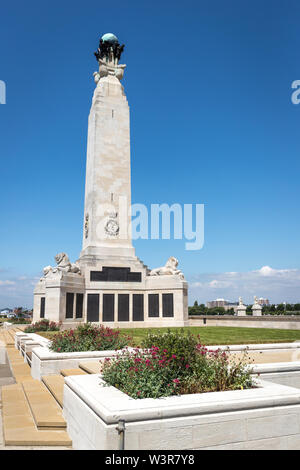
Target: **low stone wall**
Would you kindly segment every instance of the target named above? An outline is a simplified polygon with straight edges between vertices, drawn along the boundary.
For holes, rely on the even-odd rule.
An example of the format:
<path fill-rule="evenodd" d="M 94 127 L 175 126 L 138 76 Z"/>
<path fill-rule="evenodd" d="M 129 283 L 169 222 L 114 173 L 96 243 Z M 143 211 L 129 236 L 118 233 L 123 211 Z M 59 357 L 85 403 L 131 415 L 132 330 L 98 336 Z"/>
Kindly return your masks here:
<path fill-rule="evenodd" d="M 300 389 L 300 362 L 299 351 L 295 350 L 293 354 L 298 359 L 291 362 L 274 363 L 256 364 L 252 365 L 253 374 L 259 374 L 261 379 L 270 382 Z"/>
<path fill-rule="evenodd" d="M 30 324 L 26 323 L 17 323 L 3 322 L 3 328 L 9 330 L 7 329 L 18 328 L 24 328 Z"/>
<path fill-rule="evenodd" d="M 115 427 L 120 419 L 125 419 L 125 450 L 214 449 L 300 449 L 300 395 L 297 389 L 259 380 L 257 382 L 258 387 L 250 390 L 244 390 L 177 396 L 155 399 L 134 400 L 113 387 L 104 386 L 100 375 L 71 376 L 65 379 L 63 413 L 67 423 L 67 430 L 72 440 L 74 449 L 109 450 L 117 450 L 119 445 L 119 437 Z"/>
<path fill-rule="evenodd" d="M 242 317 L 227 315 L 222 316 L 212 315 L 207 315 L 199 316 L 193 315 L 195 316 L 189 316 L 189 326 L 216 326 L 239 327 L 264 328 L 293 329 L 297 330 L 300 329 L 300 316 L 264 316 L 258 317 L 248 316 Z"/>
<path fill-rule="evenodd" d="M 99 362 L 106 360 L 104 358 L 110 358 L 115 356 L 122 351 L 93 351 L 79 352 L 59 353 L 51 351 L 48 347 L 35 347 L 32 349 L 31 366 L 31 374 L 34 379 L 41 380 L 42 376 L 60 374 L 61 369 L 77 368 L 80 362 L 100 361 Z M 100 369 L 100 363 L 99 365 L 99 371 Z"/>

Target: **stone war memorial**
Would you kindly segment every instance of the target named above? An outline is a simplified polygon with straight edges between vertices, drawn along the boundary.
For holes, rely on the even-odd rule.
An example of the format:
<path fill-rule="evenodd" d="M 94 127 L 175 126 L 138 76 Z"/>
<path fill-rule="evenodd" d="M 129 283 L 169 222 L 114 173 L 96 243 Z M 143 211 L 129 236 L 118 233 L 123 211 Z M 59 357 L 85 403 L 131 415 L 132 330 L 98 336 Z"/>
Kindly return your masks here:
<path fill-rule="evenodd" d="M 183 274 L 177 267 L 179 261 L 171 255 L 164 266 L 151 270 L 136 256 L 130 233 L 131 184 L 130 137 L 130 119 L 128 102 L 121 82 L 126 66 L 119 63 L 125 45 L 120 45 L 116 36 L 109 33 L 102 36 L 95 56 L 100 68 L 94 75 L 96 86 L 89 115 L 88 128 L 85 197 L 82 250 L 76 263 L 71 263 L 66 253 L 58 253 L 55 257 L 56 267 L 48 266 L 44 268 L 43 275 L 34 289 L 34 307 L 33 322 L 43 318 L 62 323 L 66 327 L 76 326 L 78 322 L 92 322 L 114 327 L 142 327 L 183 326 L 188 324 L 188 286 Z"/>

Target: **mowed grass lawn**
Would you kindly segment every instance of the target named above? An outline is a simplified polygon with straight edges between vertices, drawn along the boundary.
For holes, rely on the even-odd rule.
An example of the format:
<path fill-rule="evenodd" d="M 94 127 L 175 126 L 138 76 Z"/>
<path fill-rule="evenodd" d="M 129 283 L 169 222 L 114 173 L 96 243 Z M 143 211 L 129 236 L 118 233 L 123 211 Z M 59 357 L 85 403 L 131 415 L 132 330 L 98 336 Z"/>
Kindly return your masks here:
<path fill-rule="evenodd" d="M 184 330 L 190 330 L 193 335 L 200 335 L 200 342 L 205 345 L 218 345 L 241 344 L 274 343 L 300 341 L 300 330 L 269 329 L 265 328 L 254 328 L 222 327 L 215 327 L 185 327 Z M 150 331 L 157 334 L 160 334 L 168 331 L 168 328 L 137 328 L 133 329 L 119 329 L 124 334 L 129 335 L 132 339 L 132 345 L 139 346 L 141 345 L 142 340 Z M 50 339 L 58 332 L 42 332 L 38 334 Z M 181 328 L 170 328 L 171 331 L 181 330 Z"/>
<path fill-rule="evenodd" d="M 298 340 L 300 340 L 300 330 L 269 329 L 265 328 L 259 328 L 217 327 L 211 326 L 213 327 L 185 327 L 184 330 L 190 330 L 193 335 L 200 335 L 200 342 L 205 345 L 216 345 L 268 343 L 291 342 Z M 122 333 L 127 334 L 131 336 L 135 345 L 140 345 L 142 340 L 147 334 L 150 331 L 154 333 L 163 333 L 169 330 L 166 328 L 157 328 L 149 329 L 140 328 L 136 329 L 121 329 Z M 181 330 L 181 328 L 170 328 L 171 331 Z"/>

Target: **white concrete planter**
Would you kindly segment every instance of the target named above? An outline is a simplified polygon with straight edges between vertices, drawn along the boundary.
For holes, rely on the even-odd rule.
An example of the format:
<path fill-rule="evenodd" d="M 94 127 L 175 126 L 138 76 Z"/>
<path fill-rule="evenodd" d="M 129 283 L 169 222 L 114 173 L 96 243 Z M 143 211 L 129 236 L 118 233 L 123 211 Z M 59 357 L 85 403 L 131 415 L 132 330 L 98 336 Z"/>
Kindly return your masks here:
<path fill-rule="evenodd" d="M 260 364 L 255 364 L 251 366 L 254 374 L 260 374 L 260 378 L 267 381 L 300 389 L 300 361 L 293 362 L 284 362 Z"/>
<path fill-rule="evenodd" d="M 113 357 L 121 353 L 121 351 L 93 351 L 79 352 L 59 353 L 51 351 L 48 347 L 34 347 L 32 350 L 31 375 L 35 379 L 41 380 L 43 375 L 50 375 L 59 374 L 62 369 L 75 368 L 82 362 L 97 361 L 103 361 L 107 358 Z"/>
<path fill-rule="evenodd" d="M 15 334 L 15 345 L 16 349 L 17 349 L 24 353 L 25 349 L 26 351 L 26 346 L 30 344 L 32 345 L 39 346 L 43 346 L 47 347 L 51 342 L 51 341 L 35 333 L 25 333 L 21 332 Z M 30 350 L 31 352 L 31 349 L 27 349 Z"/>
<path fill-rule="evenodd" d="M 113 387 L 104 386 L 101 375 L 70 376 L 65 379 L 63 413 L 67 423 L 67 429 L 75 449 L 97 449 L 114 450 L 118 449 L 118 434 L 116 427 L 120 419 L 126 420 L 125 441 L 125 450 L 133 449 L 162 450 L 174 449 L 178 450 L 185 449 L 300 449 L 300 391 L 293 388 L 257 380 L 258 388 L 240 391 L 233 391 L 177 396 L 167 398 L 134 400 Z"/>
<path fill-rule="evenodd" d="M 21 339 L 23 339 L 28 338 L 28 334 L 23 332 L 16 332 L 15 337 L 15 348 L 19 350 L 20 350 L 20 343 Z"/>

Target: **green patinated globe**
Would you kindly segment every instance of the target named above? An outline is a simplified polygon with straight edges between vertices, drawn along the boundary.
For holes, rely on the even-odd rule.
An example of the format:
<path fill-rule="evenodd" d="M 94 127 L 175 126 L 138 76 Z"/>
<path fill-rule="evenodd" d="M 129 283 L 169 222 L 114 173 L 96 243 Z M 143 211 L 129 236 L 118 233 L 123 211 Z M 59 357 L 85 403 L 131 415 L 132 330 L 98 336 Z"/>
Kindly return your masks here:
<path fill-rule="evenodd" d="M 102 42 L 107 42 L 112 44 L 117 43 L 118 43 L 118 39 L 114 34 L 110 33 L 107 33 L 103 35 L 101 39 L 104 41 Z"/>

